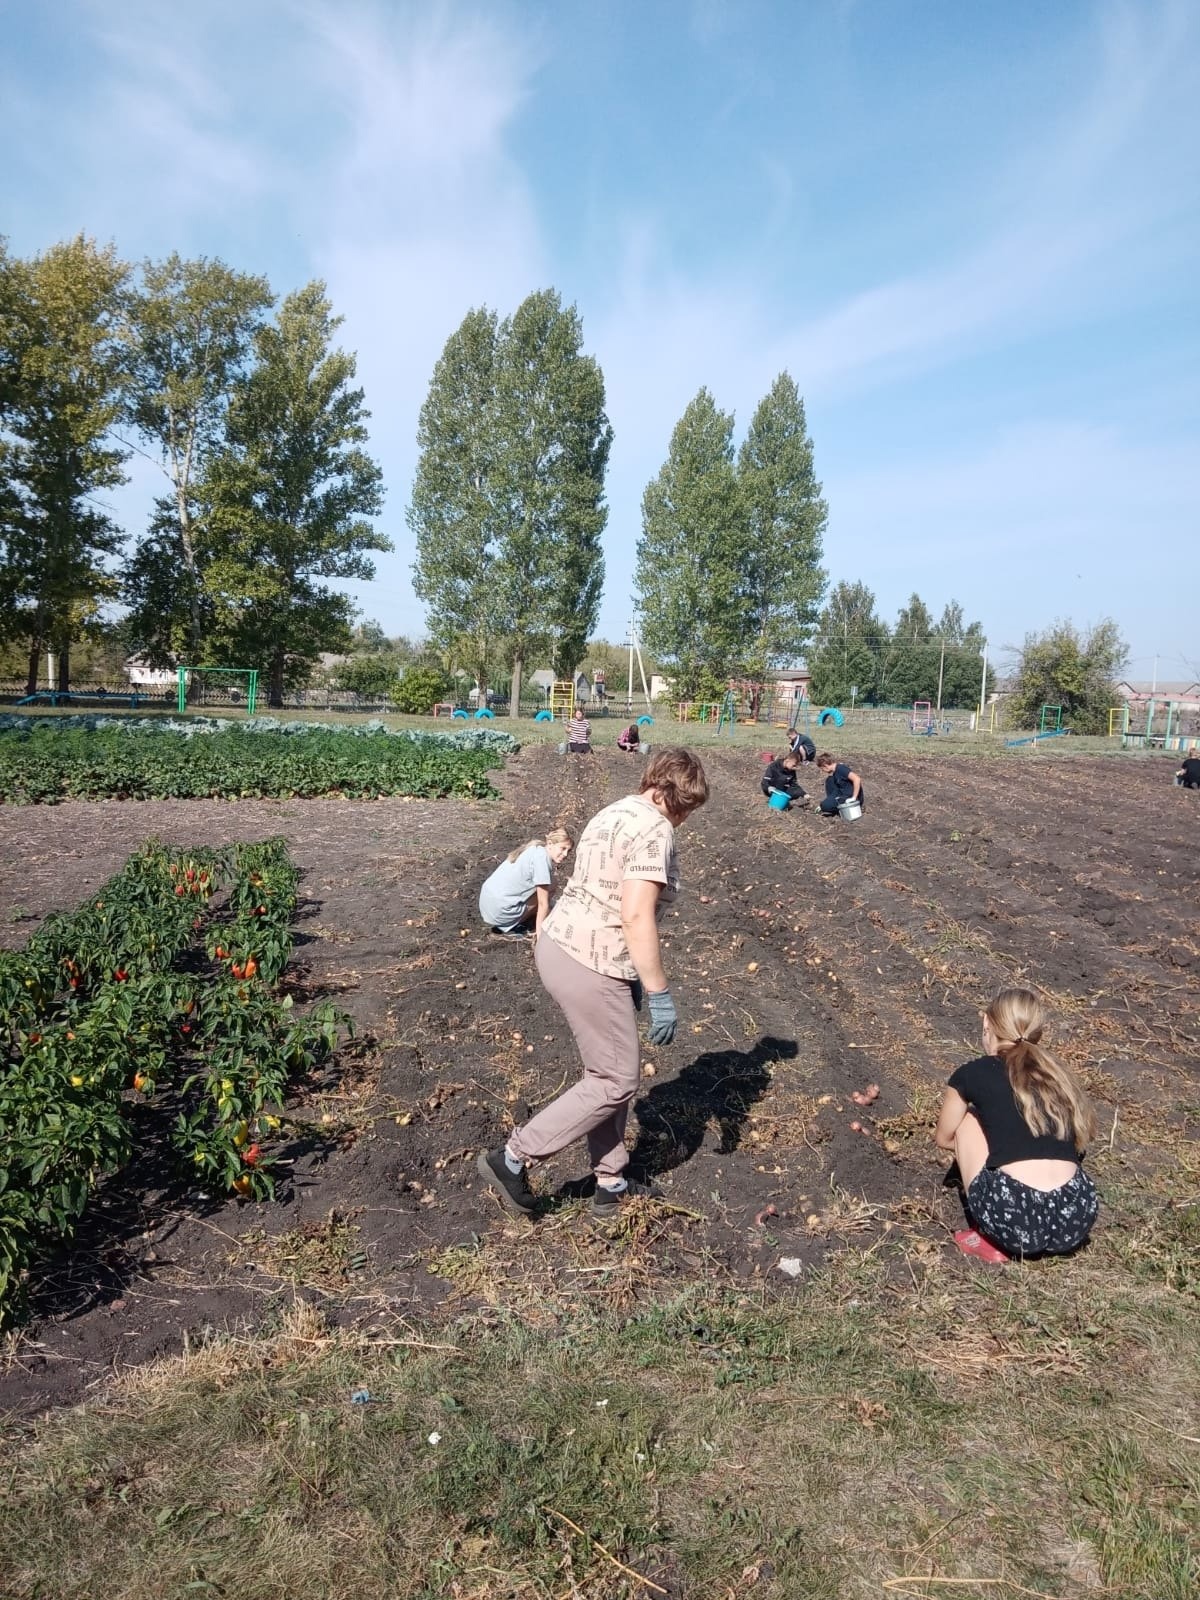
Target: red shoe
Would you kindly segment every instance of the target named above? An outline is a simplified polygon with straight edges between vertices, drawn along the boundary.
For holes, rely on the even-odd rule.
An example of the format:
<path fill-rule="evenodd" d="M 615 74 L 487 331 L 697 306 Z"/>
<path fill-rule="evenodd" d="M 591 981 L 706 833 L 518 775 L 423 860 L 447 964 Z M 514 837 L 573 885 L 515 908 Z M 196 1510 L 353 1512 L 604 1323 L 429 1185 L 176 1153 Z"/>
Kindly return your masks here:
<path fill-rule="evenodd" d="M 956 1231 L 953 1238 L 961 1252 L 992 1264 L 1003 1264 L 1011 1261 L 1010 1257 L 972 1228 Z"/>

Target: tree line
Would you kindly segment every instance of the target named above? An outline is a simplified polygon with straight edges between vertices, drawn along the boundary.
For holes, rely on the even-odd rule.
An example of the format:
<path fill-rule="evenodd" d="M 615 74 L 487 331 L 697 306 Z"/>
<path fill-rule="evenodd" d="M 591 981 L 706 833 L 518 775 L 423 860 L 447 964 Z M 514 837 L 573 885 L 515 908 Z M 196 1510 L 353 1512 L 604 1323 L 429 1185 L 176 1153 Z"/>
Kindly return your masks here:
<path fill-rule="evenodd" d="M 919 700 L 949 708 L 977 707 L 984 689 L 982 625 L 978 622 L 966 623 L 962 605 L 951 599 L 937 621 L 921 597 L 914 592 L 891 626 L 879 617 L 873 592 L 862 582 L 839 582 L 832 590 L 821 614 L 809 658 L 812 698 L 822 704 L 847 705 L 851 703 L 907 706 Z M 986 690 L 990 694 L 995 675 L 988 670 Z"/>
<path fill-rule="evenodd" d="M 320 281 L 277 299 L 266 279 L 202 257 L 130 264 L 82 236 L 21 260 L 0 243 L 0 650 L 23 649 L 32 694 L 42 652 L 57 657 L 57 687 L 69 689 L 73 644 L 102 635 L 115 608 L 123 643 L 153 663 L 258 667 L 271 705 L 307 678 L 320 654 L 351 649 L 355 606 L 335 584 L 374 577 L 372 554 L 392 547 L 375 523 L 383 504 L 382 472 L 367 450 L 367 411 L 353 356 L 335 342 L 340 322 Z M 406 518 L 417 542 L 413 586 L 428 608 L 429 644 L 400 659 L 347 669 L 364 685 L 410 679 L 413 699 L 434 699 L 460 670 L 485 690 L 506 680 L 514 716 L 528 667 L 548 657 L 557 676 L 624 660 L 624 649 L 593 638 L 604 579 L 605 479 L 613 437 L 600 364 L 585 351 L 579 311 L 550 288 L 531 293 L 510 315 L 474 307 L 450 336 L 434 368 L 418 424 L 419 456 Z M 976 705 L 982 681 L 983 630 L 952 600 L 937 619 L 916 593 L 889 626 L 864 582 L 839 582 L 829 593 L 821 556 L 828 517 L 800 392 L 783 371 L 757 406 L 737 449 L 732 416 L 702 387 L 673 429 L 664 464 L 643 493 L 635 575 L 643 641 L 680 699 L 717 699 L 732 678 L 762 683 L 773 669 L 808 660 L 814 698 L 827 703 Z M 1066 623 L 1026 641 L 1015 707 L 1052 695 L 1094 722 L 1124 648 L 1108 622 L 1080 637 Z M 163 481 L 147 527 L 129 539 L 106 498 L 125 481 L 135 453 L 153 462 Z"/>
<path fill-rule="evenodd" d="M 280 704 L 287 684 L 303 678 L 319 653 L 348 643 L 354 606 L 330 581 L 373 578 L 370 552 L 391 547 L 372 522 L 382 506 L 382 472 L 367 452 L 365 396 L 354 384 L 355 358 L 334 343 L 339 323 L 320 281 L 277 299 L 266 280 L 208 259 L 130 263 L 81 236 L 28 259 L 16 258 L 0 241 L 0 639 L 25 641 L 28 692 L 34 692 L 42 651 L 56 655 L 58 689 L 70 689 L 72 643 L 100 626 L 106 605 L 124 607 L 123 639 L 157 666 L 181 662 L 259 666 L 270 704 Z M 105 496 L 125 481 L 134 452 L 155 462 L 165 481 L 147 528 L 130 545 Z"/>

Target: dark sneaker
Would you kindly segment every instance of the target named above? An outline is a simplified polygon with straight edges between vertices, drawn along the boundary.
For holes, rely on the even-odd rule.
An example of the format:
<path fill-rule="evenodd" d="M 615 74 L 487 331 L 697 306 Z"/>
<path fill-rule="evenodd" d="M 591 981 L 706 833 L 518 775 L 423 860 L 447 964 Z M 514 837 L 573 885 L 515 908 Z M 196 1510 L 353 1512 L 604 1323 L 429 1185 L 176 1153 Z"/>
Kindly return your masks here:
<path fill-rule="evenodd" d="M 506 1162 L 504 1147 L 491 1152 L 484 1150 L 477 1156 L 477 1170 L 486 1183 L 497 1192 L 507 1208 L 516 1214 L 529 1215 L 536 1209 L 537 1199 L 529 1185 L 526 1171 L 524 1167 L 516 1175 L 510 1171 Z"/>
<path fill-rule="evenodd" d="M 591 1209 L 593 1216 L 603 1219 L 611 1219 L 618 1216 L 622 1202 L 628 1198 L 639 1197 L 662 1198 L 664 1193 L 657 1185 L 633 1179 L 629 1179 L 625 1188 L 614 1191 L 597 1184 L 592 1201 Z"/>
<path fill-rule="evenodd" d="M 528 929 L 520 928 L 508 930 L 493 927 L 490 931 L 493 936 L 502 939 L 513 941 L 528 941 L 531 935 Z"/>

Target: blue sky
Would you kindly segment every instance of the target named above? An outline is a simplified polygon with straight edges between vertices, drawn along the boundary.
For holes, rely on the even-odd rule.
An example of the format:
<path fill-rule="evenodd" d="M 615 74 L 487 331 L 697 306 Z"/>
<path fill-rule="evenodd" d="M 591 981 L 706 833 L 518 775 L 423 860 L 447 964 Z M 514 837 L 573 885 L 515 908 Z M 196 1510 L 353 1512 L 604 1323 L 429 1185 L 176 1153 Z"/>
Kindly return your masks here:
<path fill-rule="evenodd" d="M 1188 0 L 557 0 L 547 4 L 198 0 L 196 5 L 0 0 L 0 90 L 6 139 L 0 227 L 20 254 L 83 230 L 137 259 L 179 250 L 267 273 L 278 293 L 324 277 L 358 363 L 389 495 L 382 525 L 397 545 L 356 599 L 390 631 L 421 632 L 406 522 L 418 412 L 442 344 L 472 305 L 510 312 L 531 289 L 551 285 L 580 308 L 587 346 L 603 365 L 615 438 L 609 473 L 608 575 L 600 631 L 619 640 L 627 624 L 642 490 L 663 462 L 673 425 L 701 384 L 744 426 L 776 374 L 786 367 L 802 389 L 830 513 L 825 559 L 832 577 L 866 580 L 889 619 L 915 588 L 935 611 L 954 596 L 999 652 L 1061 615 L 1085 624 L 1113 614 L 1130 642 L 1132 676 L 1200 677 L 1200 319 L 1197 315 L 1200 9 Z M 138 462 L 120 508 L 132 530 L 156 485 L 152 467 Z"/>

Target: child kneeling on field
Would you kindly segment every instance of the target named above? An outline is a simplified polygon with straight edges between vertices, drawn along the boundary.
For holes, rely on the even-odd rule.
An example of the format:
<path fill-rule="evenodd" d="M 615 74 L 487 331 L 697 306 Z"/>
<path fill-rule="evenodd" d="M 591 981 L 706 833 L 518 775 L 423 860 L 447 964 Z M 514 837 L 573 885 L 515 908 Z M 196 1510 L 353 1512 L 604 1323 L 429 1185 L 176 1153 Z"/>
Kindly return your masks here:
<path fill-rule="evenodd" d="M 590 725 L 581 708 L 576 707 L 571 720 L 567 723 L 566 730 L 567 751 L 571 753 L 591 754 L 590 735 Z"/>
<path fill-rule="evenodd" d="M 1099 1197 L 1081 1165 L 1086 1146 L 1096 1132 L 1096 1118 L 1088 1097 L 1073 1075 L 1040 1046 L 1045 1021 L 1042 1005 L 1033 991 L 1018 987 L 1000 992 L 981 1016 L 984 1055 L 959 1067 L 948 1081 L 935 1133 L 937 1147 L 954 1152 L 964 1192 L 965 1209 L 973 1228 L 954 1235 L 963 1251 L 990 1259 L 1068 1253 L 1086 1241 L 1096 1220 Z"/>
<path fill-rule="evenodd" d="M 797 753 L 789 752 L 781 758 L 773 759 L 765 769 L 761 782 L 762 794 L 769 799 L 773 793 L 782 793 L 788 797 L 789 802 L 806 805 L 808 801 L 806 792 L 797 780 L 796 775 L 801 759 Z"/>
<path fill-rule="evenodd" d="M 572 849 L 573 841 L 566 828 L 556 827 L 548 832 L 545 839 L 535 838 L 516 848 L 490 875 L 481 887 L 479 899 L 479 914 L 484 923 L 496 934 L 507 938 L 536 940 L 550 908 L 550 894 L 555 866 L 561 865 Z"/>
<path fill-rule="evenodd" d="M 825 777 L 825 795 L 820 804 L 821 813 L 830 817 L 838 815 L 838 806 L 846 799 L 856 800 L 865 808 L 865 797 L 860 776 L 845 763 L 839 763 L 831 754 L 823 753 L 817 757 L 816 764 L 819 772 Z"/>

